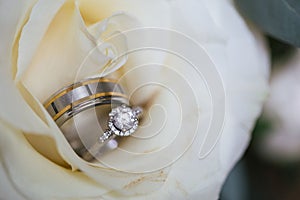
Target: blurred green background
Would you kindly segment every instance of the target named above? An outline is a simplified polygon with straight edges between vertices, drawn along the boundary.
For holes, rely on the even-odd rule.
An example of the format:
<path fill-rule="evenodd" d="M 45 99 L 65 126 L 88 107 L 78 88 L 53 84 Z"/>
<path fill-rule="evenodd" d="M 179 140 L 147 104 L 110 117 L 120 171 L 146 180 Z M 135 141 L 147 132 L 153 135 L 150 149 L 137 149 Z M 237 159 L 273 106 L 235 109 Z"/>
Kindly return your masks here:
<path fill-rule="evenodd" d="M 276 159 L 276 152 L 275 154 L 275 158 L 269 159 L 266 156 L 262 155 L 263 148 L 261 146 L 261 142 L 267 134 L 272 134 L 274 121 L 272 122 L 264 117 L 260 117 L 253 132 L 253 137 L 249 147 L 243 157 L 230 173 L 223 187 L 220 197 L 221 200 L 300 200 L 300 159 Z M 274 68 L 278 62 L 283 63 L 287 61 L 293 56 L 297 49 L 272 38 L 268 37 L 269 46 L 271 51 L 272 71 L 276 70 Z M 281 67 L 285 67 L 284 63 Z M 287 142 L 285 145 L 289 145 Z"/>
<path fill-rule="evenodd" d="M 257 150 L 257 143 L 264 133 L 266 127 L 259 122 L 254 132 L 254 136 L 250 145 L 244 156 L 234 168 L 228 177 L 223 187 L 220 199 L 223 200 L 300 200 L 300 161 L 286 162 L 276 162 L 267 160 L 262 157 Z"/>

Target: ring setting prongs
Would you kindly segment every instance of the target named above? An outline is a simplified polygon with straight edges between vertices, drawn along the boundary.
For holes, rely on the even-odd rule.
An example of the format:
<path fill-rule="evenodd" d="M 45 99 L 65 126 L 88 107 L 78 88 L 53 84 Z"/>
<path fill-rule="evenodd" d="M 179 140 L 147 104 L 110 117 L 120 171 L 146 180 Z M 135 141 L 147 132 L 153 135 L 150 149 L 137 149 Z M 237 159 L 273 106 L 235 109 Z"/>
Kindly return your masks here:
<path fill-rule="evenodd" d="M 133 134 L 136 130 L 138 128 L 139 122 L 139 117 L 142 113 L 143 112 L 142 108 L 138 107 L 131 107 L 125 104 L 123 104 L 114 108 L 113 108 L 109 114 L 108 128 L 104 133 L 101 137 L 100 135 L 99 141 L 103 143 L 103 142 L 107 141 L 112 135 L 124 137 L 122 136 L 129 136 Z"/>

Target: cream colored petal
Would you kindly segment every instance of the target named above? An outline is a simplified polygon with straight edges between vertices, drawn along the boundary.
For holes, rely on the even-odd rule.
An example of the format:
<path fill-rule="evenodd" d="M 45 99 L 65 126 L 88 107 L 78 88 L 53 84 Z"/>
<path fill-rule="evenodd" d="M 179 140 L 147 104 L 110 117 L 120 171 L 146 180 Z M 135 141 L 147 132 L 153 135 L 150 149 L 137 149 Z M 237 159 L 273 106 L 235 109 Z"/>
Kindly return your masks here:
<path fill-rule="evenodd" d="M 156 190 L 162 184 L 157 184 L 158 182 L 163 183 L 165 181 L 168 169 L 161 170 L 157 172 L 153 173 L 143 174 L 133 174 L 129 173 L 119 172 L 113 169 L 108 168 L 104 165 L 102 165 L 95 167 L 84 161 L 78 157 L 67 143 L 67 142 L 63 135 L 55 125 L 52 119 L 53 124 L 49 123 L 52 127 L 53 132 L 52 133 L 54 138 L 57 144 L 57 148 L 66 161 L 72 166 L 73 171 L 79 169 L 92 179 L 96 181 L 109 191 L 113 191 L 116 193 L 121 194 L 125 196 L 135 194 L 144 194 L 150 191 Z M 54 175 L 57 172 L 53 172 Z M 138 187 L 138 192 L 136 191 Z M 148 186 L 151 185 L 151 187 Z"/>
<path fill-rule="evenodd" d="M 71 51 L 75 49 L 82 51 L 80 54 L 85 56 L 92 47 L 96 45 L 96 38 L 89 37 L 90 35 L 82 20 L 77 8 L 75 4 L 71 2 L 65 5 L 64 9 L 61 8 L 63 1 L 39 1 L 34 7 L 29 19 L 24 28 L 20 40 L 18 74 L 18 79 L 23 76 L 23 82 L 17 82 L 19 90 L 27 102 L 33 110 L 29 111 L 36 114 L 35 118 L 31 117 L 14 116 L 14 120 L 21 120 L 28 126 L 23 129 L 26 133 L 30 134 L 31 144 L 41 153 L 56 163 L 66 165 L 57 153 L 56 149 L 55 142 L 48 143 L 43 137 L 32 136 L 38 134 L 45 133 L 50 135 L 45 138 L 52 139 L 61 133 L 51 119 L 41 103 L 52 93 L 49 90 L 55 90 L 51 84 L 56 83 L 60 87 L 65 86 L 60 81 L 65 82 L 68 84 L 72 83 L 77 77 L 76 67 L 80 67 L 79 61 L 73 66 L 67 62 L 72 62 L 73 58 L 79 58 L 79 56 L 71 53 L 69 57 L 65 58 L 64 53 L 60 53 L 55 49 L 61 46 L 63 42 L 52 44 L 53 40 L 57 39 L 59 42 L 61 30 L 60 27 L 49 33 L 50 27 L 55 25 L 64 26 L 56 15 L 59 9 L 60 11 L 60 17 L 64 17 L 64 14 L 73 13 L 68 17 L 75 22 L 71 24 L 68 30 L 71 36 L 73 34 L 74 38 L 70 38 L 65 46 Z M 69 68 L 74 69 L 74 74 L 68 81 L 58 76 L 62 74 L 59 70 L 51 69 L 52 66 L 65 69 L 67 75 Z M 99 51 L 94 51 L 93 56 L 97 56 L 100 62 L 104 61 L 103 56 L 99 55 Z M 38 61 L 32 61 L 32 57 L 36 55 L 38 51 Z M 57 60 L 51 60 L 54 56 L 52 52 L 58 53 Z M 72 40 L 77 40 L 76 47 L 70 45 Z M 45 57 L 49 58 L 50 55 L 50 63 L 44 62 Z M 36 129 L 30 129 L 30 123 L 35 125 Z M 88 72 L 82 76 L 90 75 L 91 72 L 87 70 Z M 115 67 L 121 66 L 121 63 L 116 63 Z M 56 22 L 51 21 L 56 16 Z M 32 62 L 34 63 L 33 70 L 31 69 Z M 91 68 L 93 74 L 96 68 Z M 98 61 L 97 68 L 101 66 Z M 65 23 L 69 23 L 67 17 Z M 124 44 L 118 50 L 124 48 Z M 51 83 L 45 83 L 47 79 Z M 26 108 L 29 105 L 21 105 Z M 52 71 L 51 75 L 46 72 Z M 38 94 L 34 93 L 38 89 Z M 78 35 L 73 33 L 77 31 Z M 25 73 L 30 74 L 28 77 Z M 43 15 L 46 11 L 47 15 Z M 40 98 L 44 95 L 44 99 Z M 55 35 L 57 31 L 59 34 Z"/>
<path fill-rule="evenodd" d="M 270 69 L 270 64 L 268 51 L 263 36 L 254 28 L 248 26 L 235 9 L 234 5 L 225 0 L 222 4 L 217 1 L 208 1 L 207 5 L 217 25 L 224 33 L 228 35 L 228 39 L 226 44 L 223 48 L 212 44 L 208 44 L 207 48 L 209 52 L 213 56 L 219 57 L 219 59 L 214 59 L 221 72 L 226 88 L 227 105 L 228 113 L 227 117 L 228 125 L 228 132 L 225 129 L 221 139 L 222 152 L 221 156 L 223 169 L 230 170 L 245 150 L 251 136 L 250 134 L 254 125 L 255 121 L 261 112 L 262 106 L 268 94 L 268 85 Z M 222 57 L 225 51 L 227 58 Z M 229 131 L 232 129 L 236 128 L 236 131 Z M 242 53 L 241 50 L 247 47 Z M 217 14 L 213 15 L 216 11 Z M 231 20 L 226 20 L 228 18 Z"/>
<path fill-rule="evenodd" d="M 129 188 L 127 190 L 123 190 L 123 186 L 124 187 L 138 184 L 129 184 L 132 182 L 134 183 L 142 177 L 144 181 L 142 183 L 143 185 L 147 185 L 147 183 L 152 182 L 158 178 L 164 180 L 166 173 L 165 171 L 160 171 L 156 173 L 145 176 L 144 174 L 134 174 L 130 175 L 125 173 L 120 173 L 114 170 L 109 170 L 105 165 L 99 164 L 95 166 L 99 166 L 96 168 L 85 162 L 76 155 L 67 142 L 64 136 L 50 116 L 46 114 L 46 110 L 42 110 L 44 111 L 45 119 L 47 122 L 51 131 L 49 136 L 39 135 L 39 132 L 35 133 L 30 132 L 26 132 L 26 137 L 29 141 L 31 145 L 36 148 L 36 152 L 37 151 L 47 158 L 64 167 L 68 167 L 65 162 L 71 165 L 73 170 L 79 169 L 83 171 L 93 179 L 105 185 L 111 189 L 124 193 L 136 193 L 135 189 L 131 190 Z M 157 187 L 150 187 L 152 188 L 144 187 L 152 191 Z M 34 101 L 39 104 L 38 100 L 32 97 L 32 101 Z M 57 154 L 56 148 L 58 148 L 58 151 L 62 157 L 62 158 Z M 141 193 L 144 193 L 144 190 L 140 190 Z M 62 159 L 63 157 L 64 161 Z"/>
<path fill-rule="evenodd" d="M 0 164 L 0 175 L 1 179 L 0 186 L 0 198 L 3 199 L 10 199 L 19 200 L 23 200 L 26 198 L 20 194 L 15 186 L 11 181 L 10 177 L 8 175 L 7 171 L 4 166 L 2 162 Z"/>
<path fill-rule="evenodd" d="M 261 111 L 263 101 L 267 95 L 267 89 L 269 69 L 269 63 L 268 56 L 264 42 L 259 34 L 249 29 L 238 14 L 231 3 L 227 1 L 204 1 L 212 19 L 211 23 L 206 19 L 207 24 L 213 24 L 218 31 L 219 35 L 215 40 L 209 40 L 203 43 L 209 54 L 215 63 L 223 79 L 226 93 L 226 117 L 223 129 L 218 143 L 207 156 L 201 159 L 197 155 L 197 142 L 185 156 L 175 164 L 169 176 L 170 184 L 166 183 L 166 188 L 177 182 L 181 183 L 182 192 L 178 191 L 183 197 L 186 193 L 191 199 L 196 193 L 200 197 L 208 195 L 212 195 L 211 199 L 218 199 L 217 193 L 214 195 L 203 192 L 213 184 L 217 192 L 220 188 L 229 171 L 241 156 L 248 144 L 250 137 L 249 133 L 251 132 L 255 120 Z M 194 9 L 201 10 L 200 5 L 196 6 L 199 1 L 194 1 Z M 183 9 L 185 5 L 180 5 L 182 12 L 191 13 Z M 204 26 L 196 26 L 199 30 L 200 33 Z M 196 18 L 190 18 L 190 22 L 194 21 L 197 24 Z M 223 43 L 219 42 L 221 36 Z M 214 32 L 209 35 L 214 35 Z"/>
<path fill-rule="evenodd" d="M 128 61 L 120 74 L 120 79 L 125 82 L 127 87 L 133 94 L 133 101 L 138 104 L 148 101 L 155 106 L 146 115 L 150 114 L 152 121 L 148 127 L 145 121 L 145 128 L 141 127 L 141 131 L 126 141 L 111 155 L 100 159 L 107 165 L 117 169 L 134 172 L 157 170 L 167 166 L 166 163 L 173 165 L 167 179 L 162 188 L 155 194 L 149 194 L 150 200 L 153 195 L 178 196 L 182 198 L 198 196 L 202 197 L 217 198 L 222 182 L 229 170 L 244 150 L 249 140 L 249 131 L 261 108 L 262 101 L 266 95 L 266 89 L 268 69 L 268 61 L 265 49 L 262 41 L 252 34 L 233 8 L 228 2 L 224 1 L 220 8 L 216 2 L 208 3 L 192 1 L 183 3 L 177 2 L 170 2 L 172 7 L 162 11 L 165 15 L 157 15 L 163 21 L 168 18 L 167 10 L 172 10 L 174 19 L 171 23 L 173 28 L 187 34 L 187 38 L 191 36 L 208 50 L 208 54 L 216 65 L 225 84 L 227 105 L 226 109 L 229 120 L 225 122 L 224 132 L 216 146 L 210 142 L 218 140 L 218 134 L 205 140 L 205 133 L 211 117 L 212 108 L 209 99 L 209 92 L 206 87 L 204 80 L 200 78 L 191 66 L 177 56 L 173 56 L 166 52 L 146 50 L 136 52 L 129 56 Z M 130 46 L 129 50 L 144 46 L 151 45 L 173 49 L 177 47 L 180 53 L 191 55 L 190 59 L 198 59 L 203 61 L 202 66 L 196 66 L 201 71 L 213 66 L 208 57 L 203 50 L 196 54 L 193 48 L 189 50 L 182 45 L 177 45 L 178 39 L 182 39 L 171 31 L 160 37 L 167 38 L 168 33 L 173 42 L 171 46 L 167 41 L 162 41 L 155 37 L 147 42 L 133 41 L 135 45 Z M 208 141 L 208 152 L 200 159 L 199 154 L 203 141 Z M 135 16 L 139 12 L 124 6 L 124 10 Z M 122 8 L 110 6 L 106 12 L 110 13 Z M 157 36 L 155 29 L 147 29 L 148 35 Z M 128 41 L 138 32 L 130 32 L 126 34 Z M 242 54 L 240 53 L 244 46 L 250 47 Z M 195 9 L 204 15 L 196 17 Z M 140 23 L 151 24 L 151 22 L 142 19 Z M 111 198 L 117 196 L 116 192 L 110 192 Z M 182 13 L 183 19 L 178 20 L 178 13 Z M 159 135 L 155 137 L 150 136 L 158 131 Z M 193 142 L 194 133 L 198 137 Z M 87 22 L 94 20 L 86 17 Z M 165 118 L 170 121 L 163 124 Z M 166 151 L 169 146 L 172 153 Z M 162 131 L 157 128 L 164 126 Z M 144 142 L 142 137 L 149 139 Z M 176 144 L 177 149 L 170 145 Z M 252 79 L 258 80 L 253 84 Z M 162 185 L 162 180 L 157 183 Z M 156 22 L 158 26 L 163 24 Z M 183 134 L 186 138 L 180 138 Z M 181 139 L 175 143 L 177 138 Z M 238 55 L 238 59 L 233 55 Z M 199 125 L 198 129 L 194 128 Z"/>
<path fill-rule="evenodd" d="M 21 93 L 18 90 L 12 79 L 14 75 L 15 69 L 19 35 L 33 5 L 35 1 L 18 2 L 20 1 L 1 1 L 0 23 L 2 28 L 0 30 L 1 34 L 0 43 L 1 43 L 0 50 L 0 81 L 1 93 L 2 93 L 0 101 L 0 118 L 17 127 L 29 132 L 36 132 L 47 133 L 48 131 L 47 126 L 31 108 L 23 98 Z"/>
<path fill-rule="evenodd" d="M 34 7 L 27 22 L 22 31 L 19 43 L 19 47 L 18 49 L 19 53 L 18 60 L 18 68 L 16 76 L 16 79 L 19 79 L 26 70 L 31 63 L 34 56 L 43 38 L 47 31 L 50 24 L 57 13 L 63 4 L 65 0 L 60 0 L 58 1 L 38 1 Z"/>
<path fill-rule="evenodd" d="M 27 199 L 56 199 L 87 198 L 96 197 L 106 192 L 104 188 L 80 172 L 72 172 L 71 170 L 60 167 L 46 159 L 35 151 L 32 147 L 26 140 L 23 133 L 13 128 L 10 128 L 2 123 L 0 125 L 0 143 L 1 163 L 6 172 L 7 177 L 0 180 L 7 181 L 0 184 L 8 185 L 12 185 L 20 195 L 24 196 Z M 6 198 L 11 194 L 1 193 L 1 198 L 8 199 Z M 5 175 L 2 172 L 1 175 Z"/>
<path fill-rule="evenodd" d="M 96 37 L 91 38 L 90 32 L 86 32 L 86 30 L 82 30 L 82 22 L 79 13 L 76 12 L 76 5 L 70 3 L 63 6 L 51 24 L 49 29 L 39 47 L 42 51 L 38 50 L 32 63 L 29 68 L 27 68 L 22 80 L 25 85 L 24 90 L 28 89 L 28 95 L 34 94 L 33 95 L 32 99 L 36 101 L 37 99 L 44 100 L 49 91 L 56 87 L 61 87 L 65 84 L 61 82 L 72 82 L 76 77 L 78 68 L 73 69 L 80 60 L 78 56 L 82 55 L 80 53 L 76 54 L 71 52 L 74 50 L 82 49 L 80 45 L 84 47 L 91 45 L 91 41 L 95 42 Z M 165 173 L 161 172 L 146 175 L 142 174 L 136 174 L 130 175 L 103 168 L 96 168 L 91 166 L 79 159 L 66 143 L 64 137 L 51 120 L 48 115 L 45 115 L 45 119 L 51 128 L 53 136 L 60 152 L 67 162 L 71 164 L 73 169 L 79 168 L 92 178 L 105 185 L 105 186 L 122 193 L 136 193 L 136 186 L 141 187 L 138 180 L 142 178 L 143 182 L 142 183 L 143 186 L 139 192 L 142 194 L 149 190 L 153 191 L 158 187 L 154 184 L 155 187 L 148 187 L 148 184 L 154 182 L 159 178 L 163 180 L 165 176 Z M 70 54 L 68 58 L 65 53 L 58 52 L 57 48 L 59 46 L 63 46 L 64 43 Z M 63 74 L 59 71 L 54 71 L 54 68 L 59 68 L 66 68 L 63 70 L 74 70 L 74 73 L 67 74 Z M 77 39 L 80 43 L 78 44 L 69 42 Z M 50 80 L 52 77 L 51 84 L 45 84 L 45 81 Z M 107 22 L 113 21 L 116 26 L 117 19 L 113 19 Z M 60 38 L 65 34 L 67 35 L 64 39 Z M 29 29 L 24 34 L 24 35 L 29 34 Z M 70 24 L 70 27 L 66 26 L 66 23 Z M 34 8 L 38 11 L 38 6 Z M 52 60 L 50 61 L 48 56 L 50 56 Z M 43 85 L 39 84 L 43 81 Z M 51 40 L 53 44 L 49 43 Z M 127 189 L 123 190 L 125 186 Z M 52 84 L 53 81 L 55 85 Z"/>
<path fill-rule="evenodd" d="M 191 146 L 179 159 L 174 161 L 165 183 L 161 189 L 154 193 L 139 198 L 153 199 L 153 197 L 166 198 L 192 198 L 217 199 L 222 183 L 229 171 L 244 151 L 250 139 L 249 133 L 261 109 L 263 101 L 267 94 L 267 82 L 269 70 L 269 62 L 264 43 L 259 34 L 249 30 L 245 23 L 228 1 L 202 1 L 176 2 L 171 2 L 174 19 L 172 28 L 179 30 L 195 39 L 204 46 L 219 72 L 224 83 L 226 94 L 226 119 L 224 123 L 223 132 L 205 140 L 204 133 L 211 117 L 210 113 L 212 108 L 209 102 L 209 94 L 203 80 L 197 76 L 189 64 L 185 63 L 177 57 L 165 53 L 165 59 L 163 63 L 155 59 L 155 53 L 138 61 L 133 58 L 142 56 L 144 52 L 138 52 L 127 61 L 134 66 L 127 65 L 123 72 L 128 72 L 122 77 L 133 94 L 134 102 L 141 103 L 154 97 L 152 104 L 161 106 L 165 109 L 155 108 L 149 112 L 152 119 L 161 122 L 165 120 L 165 116 L 174 124 L 170 125 L 165 124 L 165 131 L 159 132 L 160 139 L 149 138 L 156 128 L 163 125 L 153 122 L 145 128 L 141 127 L 141 131 L 129 139 L 116 150 L 111 157 L 103 157 L 103 161 L 114 167 L 127 170 L 145 170 L 155 169 L 166 160 L 179 155 L 174 147 L 172 153 L 164 153 L 165 147 L 170 147 L 167 142 L 173 139 L 168 133 L 179 134 L 176 138 L 185 133 L 186 140 L 181 139 L 176 148 L 183 150 L 191 139 L 190 135 L 196 130 L 193 126 L 199 118 L 199 126 L 196 133 L 196 137 Z M 143 87 L 139 92 L 137 87 L 149 82 L 155 85 L 153 82 L 162 84 L 173 90 L 175 95 L 161 87 Z M 206 59 L 205 54 L 197 54 L 203 61 L 203 66 L 196 66 L 202 73 L 205 67 L 212 67 Z M 206 153 L 201 154 L 201 146 L 204 140 L 207 144 Z M 185 81 L 195 90 L 195 97 L 191 93 L 190 88 L 185 85 Z M 112 192 L 108 194 L 107 198 L 121 197 Z M 169 48 L 174 49 L 180 37 L 178 37 Z M 171 73 L 178 72 L 178 74 L 188 78 L 184 80 Z M 176 125 L 184 128 L 185 132 L 176 131 Z M 175 96 L 179 97 L 180 106 L 173 100 Z M 111 160 L 119 155 L 123 155 L 117 161 Z M 151 159 L 152 154 L 157 152 L 161 153 Z M 148 137 L 148 141 L 143 141 L 141 136 Z M 182 13 L 183 19 L 179 20 L 178 14 Z M 196 59 L 191 55 L 190 60 Z M 215 146 L 211 141 L 217 142 Z M 159 95 L 154 95 L 157 90 Z M 180 124 L 180 114 L 182 118 Z M 186 115 L 179 112 L 183 111 Z"/>
<path fill-rule="evenodd" d="M 79 0 L 80 10 L 82 14 L 83 18 L 88 25 L 96 23 L 108 17 L 117 12 L 125 12 L 136 18 L 141 22 L 143 26 L 154 27 L 167 27 L 170 23 L 170 11 L 169 2 L 167 1 L 154 0 L 150 1 L 141 0 L 133 0 L 123 1 L 113 0 L 109 1 L 101 0 Z M 160 17 L 163 15 L 165 17 Z M 128 26 L 128 24 L 125 25 Z"/>
<path fill-rule="evenodd" d="M 27 58 L 29 55 L 24 51 L 20 51 L 19 55 L 20 59 L 19 66 L 22 77 L 22 81 L 29 92 L 43 102 L 52 94 L 61 88 L 81 79 L 84 77 L 102 73 L 108 63 L 113 61 L 113 58 L 118 56 L 114 49 L 113 45 L 103 42 L 99 45 L 88 31 L 83 21 L 75 3 L 71 0 L 64 4 L 53 18 L 41 40 L 37 49 L 33 49 L 34 53 L 34 57 L 30 61 L 30 65 L 28 65 Z M 33 33 L 31 30 L 43 23 L 36 19 L 39 15 L 43 15 L 45 5 L 41 1 L 41 5 L 37 4 L 33 11 L 32 18 L 26 25 L 27 29 L 24 30 L 20 42 L 21 49 L 27 49 L 28 43 L 35 35 L 39 38 L 43 31 L 37 31 Z M 115 63 L 115 68 L 120 67 L 125 61 L 124 59 Z M 53 0 L 47 3 L 52 4 Z M 51 7 L 57 9 L 55 5 Z M 102 75 L 106 74 L 105 70 Z M 21 57 L 25 57 L 23 60 Z"/>
<path fill-rule="evenodd" d="M 69 145 L 67 145 L 62 135 L 58 132 L 54 132 L 57 143 L 59 149 L 62 154 L 66 158 L 68 162 L 72 164 L 73 169 L 79 169 L 82 171 L 92 179 L 95 180 L 108 189 L 108 190 L 125 196 L 135 194 L 144 194 L 148 192 L 157 190 L 161 185 L 165 181 L 168 169 L 163 169 L 157 172 L 144 174 L 140 173 L 129 173 L 121 171 L 116 170 L 106 165 L 103 162 L 96 165 L 97 167 L 86 162 L 81 159 L 74 153 Z M 121 161 L 121 155 L 117 155 L 114 159 Z M 139 162 L 136 163 L 139 164 Z M 151 187 L 148 186 L 151 185 Z"/>
<path fill-rule="evenodd" d="M 139 25 L 138 20 L 122 12 L 118 12 L 100 22 L 99 22 L 89 26 L 86 30 L 88 35 L 93 39 L 100 49 L 105 43 L 109 45 L 109 50 L 106 54 L 110 57 L 113 58 L 109 65 L 108 64 L 102 72 L 101 71 L 101 76 L 106 76 L 117 70 L 120 66 L 124 65 L 128 58 L 127 55 L 128 47 L 128 42 L 125 36 L 122 32 L 127 29 L 135 28 Z M 91 77 L 99 77 L 100 72 L 96 74 Z M 82 70 L 84 72 L 84 66 Z"/>
<path fill-rule="evenodd" d="M 104 164 L 121 171 L 114 170 L 91 166 L 76 157 L 53 122 L 46 116 L 59 150 L 64 158 L 75 168 L 79 168 L 90 177 L 108 188 L 106 198 L 120 198 L 124 195 L 144 194 L 152 192 L 149 196 L 139 196 L 135 198 L 190 198 L 201 197 L 205 199 L 215 199 L 223 181 L 230 168 L 243 151 L 249 139 L 248 131 L 258 113 L 265 90 L 267 74 L 267 63 L 264 49 L 251 33 L 227 1 L 222 2 L 221 7 L 215 1 L 205 4 L 201 1 L 179 2 L 156 1 L 158 2 L 141 1 L 118 2 L 110 1 L 81 1 L 80 6 L 81 14 L 86 24 L 92 26 L 116 12 L 122 10 L 139 19 L 142 25 L 169 28 L 185 33 L 186 35 L 169 30 L 149 29 L 143 29 L 127 33 L 128 44 L 134 43 L 129 49 L 141 48 L 129 56 L 125 67 L 118 71 L 118 75 L 133 95 L 132 99 L 134 103 L 141 104 L 156 105 L 151 108 L 147 107 L 141 131 L 126 141 L 110 156 L 104 156 L 102 160 Z M 83 57 L 70 57 L 75 55 L 82 55 L 75 49 L 80 49 L 80 45 L 71 43 L 72 39 L 83 38 L 83 45 L 90 47 L 95 38 L 88 38 L 89 33 L 95 36 L 92 32 L 80 31 L 84 26 L 74 4 L 65 4 L 53 21 L 50 26 L 48 34 L 42 42 L 31 66 L 25 70 L 24 82 L 29 91 L 42 101 L 46 98 L 48 93 L 75 79 L 77 70 L 73 68 Z M 214 67 L 214 63 L 221 74 L 227 93 L 227 115 L 230 119 L 225 125 L 220 141 L 205 159 L 199 159 L 199 152 L 205 136 L 212 114 L 212 105 L 205 79 L 198 72 L 207 73 L 211 70 L 201 71 Z M 61 69 L 67 65 L 73 70 L 70 74 L 62 73 L 53 79 L 49 74 L 57 75 L 57 69 Z M 194 41 L 187 36 L 192 36 L 200 45 L 190 49 L 182 43 Z M 200 46 L 204 45 L 214 62 L 213 64 Z M 57 48 L 58 44 L 69 47 L 63 50 Z M 177 50 L 178 55 L 163 50 Z M 196 62 L 196 67 L 186 61 L 190 60 Z M 162 49 L 148 49 L 153 45 Z M 69 37 L 58 38 L 65 34 Z M 252 83 L 253 79 L 257 79 L 256 84 Z M 56 43 L 50 44 L 50 38 Z M 37 84 L 45 81 L 45 85 Z M 54 169 L 53 173 L 61 173 Z M 227 24 L 228 20 L 235 23 Z M 245 51 L 244 46 L 250 46 Z M 140 174 L 149 171 L 153 173 Z M 144 41 L 145 35 L 149 37 Z M 59 189 L 56 194 L 63 191 Z M 184 60 L 186 55 L 189 60 Z M 37 195 L 32 191 L 26 191 Z M 48 83 L 52 86 L 46 87 Z M 125 174 L 122 170 L 129 172 Z M 238 59 L 234 56 L 238 54 Z M 23 183 L 18 180 L 18 184 Z"/>

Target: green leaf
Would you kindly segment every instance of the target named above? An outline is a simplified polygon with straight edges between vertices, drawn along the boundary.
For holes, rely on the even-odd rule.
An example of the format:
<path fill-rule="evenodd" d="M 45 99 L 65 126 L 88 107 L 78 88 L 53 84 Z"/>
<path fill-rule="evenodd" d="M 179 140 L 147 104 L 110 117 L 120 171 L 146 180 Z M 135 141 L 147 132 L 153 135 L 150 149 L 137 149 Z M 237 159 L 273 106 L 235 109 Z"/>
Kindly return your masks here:
<path fill-rule="evenodd" d="M 266 33 L 278 39 L 294 46 L 300 47 L 300 0 L 235 0 L 236 4 L 242 15 L 249 19 Z"/>

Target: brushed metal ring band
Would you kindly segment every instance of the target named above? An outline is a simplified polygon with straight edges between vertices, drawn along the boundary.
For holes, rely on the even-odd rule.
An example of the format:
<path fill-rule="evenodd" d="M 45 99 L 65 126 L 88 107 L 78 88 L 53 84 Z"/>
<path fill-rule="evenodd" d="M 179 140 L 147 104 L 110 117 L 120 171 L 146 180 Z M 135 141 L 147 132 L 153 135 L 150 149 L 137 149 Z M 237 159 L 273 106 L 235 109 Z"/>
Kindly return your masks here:
<path fill-rule="evenodd" d="M 90 107 L 105 104 L 115 104 L 113 103 L 121 104 L 123 103 L 128 104 L 128 99 L 122 87 L 115 80 L 104 78 L 95 78 L 93 79 L 88 79 L 71 85 L 64 88 L 60 90 L 54 94 L 46 101 L 44 105 L 49 113 L 59 126 L 75 114 L 76 114 Z"/>
<path fill-rule="evenodd" d="M 109 150 L 110 146 L 106 144 L 110 141 L 103 143 L 99 143 L 98 138 L 102 135 L 105 130 L 109 116 L 108 115 L 111 109 L 123 104 L 130 104 L 127 96 L 121 85 L 114 80 L 105 78 L 94 78 L 84 80 L 68 86 L 61 89 L 52 95 L 44 104 L 44 106 L 60 129 L 76 154 L 85 160 L 91 162 L 96 160 L 95 156 L 100 155 Z M 112 136 L 110 140 L 115 139 Z M 105 127 L 102 131 L 101 127 Z"/>
<path fill-rule="evenodd" d="M 74 116 L 87 109 L 103 105 L 111 105 L 111 107 L 114 107 L 121 104 L 127 103 L 128 101 L 127 99 L 123 97 L 113 96 L 102 96 L 97 98 L 91 99 L 80 104 L 76 105 L 69 106 L 67 107 L 67 111 L 63 113 L 60 117 L 55 120 L 56 124 L 60 127 L 68 120 Z"/>

